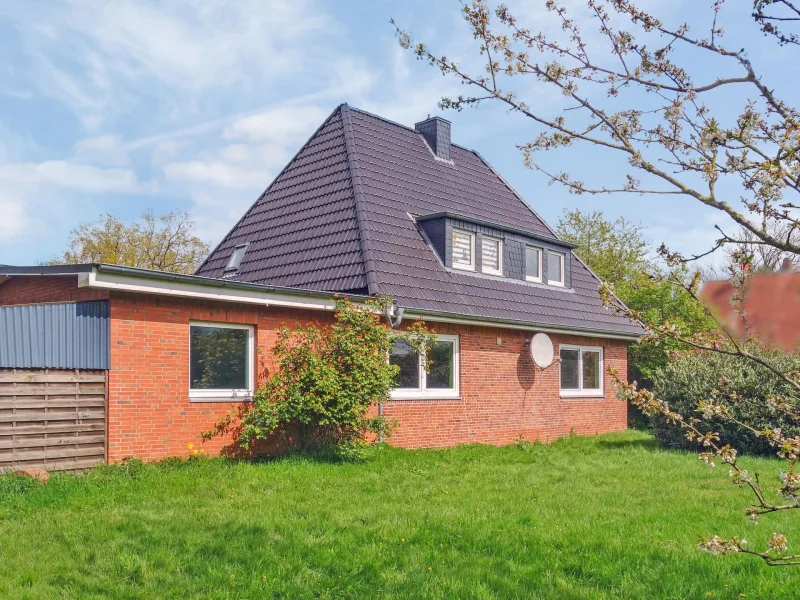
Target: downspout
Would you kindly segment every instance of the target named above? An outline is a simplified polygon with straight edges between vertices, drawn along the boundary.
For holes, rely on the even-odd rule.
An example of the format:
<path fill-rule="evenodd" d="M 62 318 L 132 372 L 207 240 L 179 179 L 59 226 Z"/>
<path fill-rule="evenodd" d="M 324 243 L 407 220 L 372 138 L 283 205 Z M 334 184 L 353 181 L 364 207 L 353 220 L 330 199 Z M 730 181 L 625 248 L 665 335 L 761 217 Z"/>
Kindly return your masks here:
<path fill-rule="evenodd" d="M 387 306 L 384 313 L 388 323 L 393 330 L 399 327 L 403 320 L 404 308 L 395 307 L 397 306 L 394 304 Z M 384 416 L 384 411 L 383 402 L 380 402 L 378 408 L 380 417 Z M 384 443 L 384 438 L 382 431 L 379 436 L 379 443 Z M 396 316 L 393 318 L 392 314 L 393 312 Z"/>

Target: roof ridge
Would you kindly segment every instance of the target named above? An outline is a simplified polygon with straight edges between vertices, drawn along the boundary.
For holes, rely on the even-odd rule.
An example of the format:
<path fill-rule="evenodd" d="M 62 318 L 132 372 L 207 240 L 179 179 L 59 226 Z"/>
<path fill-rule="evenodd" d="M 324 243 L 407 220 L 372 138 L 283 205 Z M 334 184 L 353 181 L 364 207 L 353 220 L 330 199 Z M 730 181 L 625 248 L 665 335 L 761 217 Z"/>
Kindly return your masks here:
<path fill-rule="evenodd" d="M 540 214 L 534 209 L 530 205 L 487 160 L 481 155 L 479 151 L 451 142 L 451 145 L 472 153 L 478 157 L 509 190 L 515 197 L 519 199 L 522 203 L 553 235 L 554 239 L 563 241 L 561 238 Z M 360 108 L 349 106 L 346 102 L 343 106 L 366 115 L 390 124 L 410 131 L 422 135 L 414 128 L 400 123 Z"/>
<path fill-rule="evenodd" d="M 407 130 L 414 133 L 421 135 L 415 128 L 392 120 L 382 116 L 363 109 L 351 106 L 345 103 L 344 105 L 348 107 L 349 109 L 363 114 L 387 123 Z M 466 147 L 459 144 L 453 143 L 451 140 L 451 145 L 459 148 L 465 151 L 478 153 L 474 150 Z"/>
<path fill-rule="evenodd" d="M 290 167 L 303 151 L 329 122 L 339 110 L 346 106 L 345 102 L 336 107 L 314 132 L 309 137 L 280 171 L 234 225 L 228 231 L 195 271 L 195 274 L 199 273 L 206 265 L 209 260 L 220 248 L 228 239 L 233 232 L 239 227 L 252 212 L 256 206 L 272 188 L 281 177 Z"/>
<path fill-rule="evenodd" d="M 352 128 L 350 111 L 352 107 L 345 103 L 340 106 L 341 110 L 348 166 L 350 173 L 356 212 L 356 219 L 367 284 L 367 290 L 370 295 L 379 293 L 378 287 L 376 262 L 365 226 L 366 211 L 362 179 L 359 170 L 358 154 Z"/>

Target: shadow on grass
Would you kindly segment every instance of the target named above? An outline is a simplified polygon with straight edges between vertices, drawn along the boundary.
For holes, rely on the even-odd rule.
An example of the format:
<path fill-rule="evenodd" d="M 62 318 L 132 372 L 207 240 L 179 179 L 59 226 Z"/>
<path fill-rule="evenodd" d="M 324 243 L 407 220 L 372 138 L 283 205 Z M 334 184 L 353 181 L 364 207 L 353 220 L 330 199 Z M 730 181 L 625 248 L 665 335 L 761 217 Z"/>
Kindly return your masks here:
<path fill-rule="evenodd" d="M 621 440 L 612 440 L 602 439 L 598 440 L 601 447 L 608 448 L 618 448 L 622 449 L 627 448 L 640 448 L 648 450 L 659 450 L 663 449 L 655 439 L 649 438 L 647 439 Z"/>

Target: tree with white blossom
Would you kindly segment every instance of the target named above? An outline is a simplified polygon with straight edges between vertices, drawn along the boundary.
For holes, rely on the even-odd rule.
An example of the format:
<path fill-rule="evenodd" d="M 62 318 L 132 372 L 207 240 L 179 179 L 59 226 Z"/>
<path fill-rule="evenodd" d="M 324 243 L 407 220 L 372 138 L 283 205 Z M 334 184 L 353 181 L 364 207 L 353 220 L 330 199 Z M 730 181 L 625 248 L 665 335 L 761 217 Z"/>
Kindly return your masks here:
<path fill-rule="evenodd" d="M 742 3 L 725 7 L 725 0 L 710 0 L 706 14 L 697 7 L 692 19 L 707 18 L 701 29 L 679 22 L 672 23 L 636 6 L 635 0 L 586 0 L 578 21 L 559 0 L 542 2 L 558 27 L 547 32 L 533 30 L 504 5 L 490 7 L 486 0 L 475 0 L 462 6 L 462 14 L 478 46 L 479 67 L 464 67 L 395 25 L 400 44 L 431 65 L 466 84 L 472 93 L 441 99 L 441 108 L 459 110 L 491 101 L 528 120 L 537 130 L 534 138 L 520 147 L 525 165 L 574 194 L 635 194 L 655 198 L 682 196 L 720 212 L 731 226 L 716 226 L 716 238 L 707 251 L 687 256 L 662 244 L 658 252 L 671 268 L 664 278 L 696 299 L 701 275 L 684 267 L 701 258 L 729 250 L 735 307 L 740 318 L 747 320 L 740 302 L 747 289 L 749 270 L 740 266 L 752 263 L 754 249 L 770 249 L 790 258 L 800 254 L 800 207 L 793 202 L 800 193 L 800 112 L 765 79 L 763 67 L 748 58 L 747 48 L 727 45 L 722 23 L 733 10 L 742 14 Z M 649 414 L 657 414 L 684 429 L 688 437 L 704 448 L 700 458 L 710 465 L 726 464 L 733 484 L 750 489 L 755 500 L 746 513 L 754 520 L 764 515 L 800 509 L 800 438 L 783 434 L 780 428 L 753 428 L 738 409 L 745 400 L 722 379 L 712 395 L 698 404 L 696 414 L 681 415 L 651 393 L 616 377 L 621 395 Z M 668 322 L 650 327 L 645 341 L 670 338 L 697 352 L 720 352 L 755 364 L 785 384 L 786 394 L 760 399 L 783 418 L 800 423 L 800 372 L 785 372 L 757 349 L 759 342 L 719 330 L 687 337 Z M 741 465 L 738 451 L 722 440 L 709 424 L 711 420 L 731 422 L 766 440 L 784 462 L 780 490 L 769 490 Z M 800 44 L 792 28 L 800 22 L 800 10 L 791 0 L 755 0 L 744 15 L 752 19 L 751 41 L 762 34 L 786 51 Z M 605 174 L 598 183 L 585 183 L 572 159 L 564 171 L 546 167 L 542 154 L 584 146 L 622 160 L 619 180 Z M 791 554 L 785 535 L 775 532 L 761 549 L 753 549 L 742 538 L 702 537 L 699 546 L 712 554 L 743 553 L 758 556 L 770 565 L 800 565 L 800 554 Z M 528 102 L 525 95 L 541 89 L 564 97 L 564 109 L 555 115 Z M 642 316 L 618 303 L 610 286 L 600 289 L 608 305 L 635 320 Z"/>

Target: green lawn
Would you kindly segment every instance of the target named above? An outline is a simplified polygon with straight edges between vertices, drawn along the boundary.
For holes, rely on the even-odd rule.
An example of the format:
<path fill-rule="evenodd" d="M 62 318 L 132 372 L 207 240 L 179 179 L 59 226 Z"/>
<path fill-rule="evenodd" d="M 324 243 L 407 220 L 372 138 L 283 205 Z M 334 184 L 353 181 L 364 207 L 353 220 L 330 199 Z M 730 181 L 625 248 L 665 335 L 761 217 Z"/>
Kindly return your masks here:
<path fill-rule="evenodd" d="M 800 592 L 800 569 L 770 568 L 750 557 L 711 557 L 696 549 L 696 534 L 740 535 L 757 544 L 778 527 L 800 544 L 800 519 L 782 514 L 753 527 L 742 514 L 750 498 L 727 483 L 726 470 L 705 468 L 694 454 L 660 451 L 645 434 L 633 432 L 590 438 L 570 438 L 553 444 L 500 447 L 469 446 L 445 451 L 407 451 L 380 447 L 366 464 L 332 464 L 296 457 L 260 463 L 208 460 L 127 467 L 103 467 L 85 476 L 56 475 L 47 486 L 0 476 L 0 598 L 624 598 L 653 600 L 672 598 L 796 598 Z M 750 467 L 776 479 L 776 462 L 761 459 L 748 461 Z"/>

